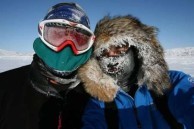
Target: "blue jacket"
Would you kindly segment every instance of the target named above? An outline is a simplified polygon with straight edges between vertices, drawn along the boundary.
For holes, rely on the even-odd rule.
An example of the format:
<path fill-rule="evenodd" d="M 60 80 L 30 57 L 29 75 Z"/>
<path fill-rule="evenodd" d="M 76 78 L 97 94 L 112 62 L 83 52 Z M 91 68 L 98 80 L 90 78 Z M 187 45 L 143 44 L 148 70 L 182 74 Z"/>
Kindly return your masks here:
<path fill-rule="evenodd" d="M 137 119 L 139 121 L 142 129 L 170 129 L 170 127 L 166 121 L 163 116 L 157 109 L 154 103 L 153 104 L 153 99 L 145 84 L 144 86 L 139 87 L 135 94 L 134 98 L 133 98 L 123 91 L 121 89 L 118 91 L 114 100 L 118 109 L 119 129 L 138 129 Z M 170 71 L 169 74 L 172 87 L 173 87 L 170 92 L 166 93 L 167 97 L 168 108 L 176 120 L 184 126 L 184 129 L 194 129 L 194 78 L 182 72 L 174 71 Z M 104 112 L 105 107 L 105 103 L 95 98 L 91 98 L 88 103 L 85 109 L 84 115 L 82 120 L 84 125 L 82 129 L 107 129 L 107 125 Z"/>

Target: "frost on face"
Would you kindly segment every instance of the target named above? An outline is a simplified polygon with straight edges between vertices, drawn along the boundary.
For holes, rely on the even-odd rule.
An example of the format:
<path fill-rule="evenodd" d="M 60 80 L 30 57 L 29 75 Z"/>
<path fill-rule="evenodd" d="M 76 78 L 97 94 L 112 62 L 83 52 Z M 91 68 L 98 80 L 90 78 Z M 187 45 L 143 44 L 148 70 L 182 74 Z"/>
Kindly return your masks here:
<path fill-rule="evenodd" d="M 131 46 L 135 46 L 136 42 L 137 41 L 133 41 L 135 40 L 129 36 L 118 36 L 114 37 L 111 37 L 109 41 L 105 43 L 101 43 L 101 45 L 99 45 L 99 47 L 94 51 L 94 55 L 98 57 L 101 56 L 101 55 L 105 49 L 106 50 L 109 51 L 109 48 L 112 46 L 121 47 L 127 45 L 130 47 Z"/>
<path fill-rule="evenodd" d="M 124 77 L 124 79 L 126 75 L 129 76 L 130 76 L 133 70 L 135 65 L 134 62 L 134 55 L 132 51 L 133 50 L 130 50 L 125 53 L 123 53 L 121 52 L 119 56 L 114 56 L 110 57 L 106 56 L 103 56 L 103 52 L 105 51 L 109 51 L 111 47 L 111 46 L 120 47 L 128 45 L 129 49 L 131 46 L 135 46 L 139 43 L 129 36 L 118 36 L 116 37 L 112 37 L 108 42 L 104 43 L 97 48 L 94 52 L 94 55 L 97 57 L 99 57 L 99 61 L 98 59 L 101 68 L 105 73 L 111 76 L 117 80 Z"/>
<path fill-rule="evenodd" d="M 99 63 L 103 71 L 108 74 L 117 79 L 118 79 L 122 78 L 123 74 L 125 77 L 126 73 L 129 77 L 131 75 L 129 74 L 133 71 L 134 65 L 134 59 L 132 51 L 130 51 L 117 57 L 101 57 L 99 61 Z"/>

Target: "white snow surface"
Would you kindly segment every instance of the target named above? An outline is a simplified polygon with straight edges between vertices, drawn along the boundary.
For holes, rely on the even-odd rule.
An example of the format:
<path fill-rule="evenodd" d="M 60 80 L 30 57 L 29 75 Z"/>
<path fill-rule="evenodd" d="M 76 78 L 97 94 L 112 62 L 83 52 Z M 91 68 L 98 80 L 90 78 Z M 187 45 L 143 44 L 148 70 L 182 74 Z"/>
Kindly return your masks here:
<path fill-rule="evenodd" d="M 166 61 L 168 64 L 170 70 L 175 70 L 182 71 L 186 73 L 192 75 L 190 76 L 194 76 L 194 47 L 186 47 L 184 48 L 178 48 L 170 49 L 165 51 L 165 57 Z"/>
<path fill-rule="evenodd" d="M 22 53 L 10 51 L 0 49 L 0 73 L 5 71 L 20 67 L 26 65 L 30 64 L 32 60 L 33 56 L 33 53 Z"/>
<path fill-rule="evenodd" d="M 181 48 L 169 49 L 165 51 L 165 59 L 168 64 L 170 70 L 175 70 L 182 71 L 193 76 L 194 76 L 194 47 L 188 47 L 184 48 Z M 26 65 L 30 64 L 32 62 L 33 54 L 34 53 L 23 53 L 8 51 L 0 49 L 0 73 L 5 71 L 20 67 Z"/>

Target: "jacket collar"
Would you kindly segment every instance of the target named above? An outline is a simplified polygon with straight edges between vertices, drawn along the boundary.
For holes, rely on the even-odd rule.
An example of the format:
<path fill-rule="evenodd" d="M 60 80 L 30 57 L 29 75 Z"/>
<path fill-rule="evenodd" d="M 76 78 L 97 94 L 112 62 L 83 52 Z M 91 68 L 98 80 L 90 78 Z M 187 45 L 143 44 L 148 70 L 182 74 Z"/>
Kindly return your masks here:
<path fill-rule="evenodd" d="M 78 80 L 77 78 L 77 74 L 74 74 L 70 79 L 69 75 L 68 78 L 63 77 L 59 77 L 55 75 L 50 72 L 49 71 L 42 61 L 35 55 L 32 62 L 31 67 L 30 80 L 31 78 L 30 83 L 31 83 L 33 88 L 39 92 L 48 96 L 53 96 L 58 98 L 62 98 L 60 94 L 60 92 L 66 91 L 67 90 L 72 89 L 77 86 L 80 82 L 79 78 Z"/>

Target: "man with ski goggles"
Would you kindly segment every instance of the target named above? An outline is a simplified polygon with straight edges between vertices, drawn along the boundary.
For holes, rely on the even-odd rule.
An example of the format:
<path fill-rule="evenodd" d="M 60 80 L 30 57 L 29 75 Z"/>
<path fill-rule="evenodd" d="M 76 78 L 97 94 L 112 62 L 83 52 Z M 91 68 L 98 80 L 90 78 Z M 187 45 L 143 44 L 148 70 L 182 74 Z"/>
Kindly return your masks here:
<path fill-rule="evenodd" d="M 90 97 L 86 92 L 83 85 L 77 75 L 77 69 L 89 59 L 92 53 L 92 47 L 95 36 L 90 29 L 89 19 L 83 9 L 77 3 L 59 3 L 52 7 L 48 12 L 42 21 L 38 24 L 39 37 L 34 41 L 33 46 L 35 52 L 32 63 L 26 66 L 5 72 L 0 74 L 0 128 L 13 129 L 17 128 L 20 129 L 63 129 L 61 128 L 70 129 L 82 129 L 82 115 L 85 110 L 85 107 Z"/>

